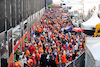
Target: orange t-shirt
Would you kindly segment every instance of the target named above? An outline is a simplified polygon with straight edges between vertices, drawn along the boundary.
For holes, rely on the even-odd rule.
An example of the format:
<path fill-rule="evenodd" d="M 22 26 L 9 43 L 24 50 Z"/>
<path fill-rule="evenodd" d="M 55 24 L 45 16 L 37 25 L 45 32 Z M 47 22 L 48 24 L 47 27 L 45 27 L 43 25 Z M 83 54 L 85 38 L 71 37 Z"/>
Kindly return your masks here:
<path fill-rule="evenodd" d="M 54 38 L 54 34 L 52 34 L 51 36 L 52 40 Z"/>
<path fill-rule="evenodd" d="M 42 47 L 38 48 L 41 50 L 39 51 L 43 51 L 43 48 Z"/>
<path fill-rule="evenodd" d="M 14 65 L 16 67 L 21 67 L 21 63 L 19 62 L 15 62 Z"/>
<path fill-rule="evenodd" d="M 66 63 L 66 55 L 63 54 L 61 58 L 62 58 L 62 63 Z"/>
<path fill-rule="evenodd" d="M 25 54 L 27 58 L 30 54 L 29 50 L 28 49 L 25 53 Z"/>
<path fill-rule="evenodd" d="M 62 36 L 62 39 L 64 39 L 64 36 Z"/>
<path fill-rule="evenodd" d="M 65 37 L 67 41 L 68 37 L 68 36 Z"/>
<path fill-rule="evenodd" d="M 44 39 L 43 35 L 41 38 L 42 42 Z"/>
<path fill-rule="evenodd" d="M 54 33 L 57 33 L 56 29 L 55 31 L 54 29 Z"/>
<path fill-rule="evenodd" d="M 58 56 L 56 56 L 55 61 L 57 65 L 58 63 Z"/>
<path fill-rule="evenodd" d="M 57 48 L 58 54 L 60 54 L 60 50 L 61 49 Z"/>
<path fill-rule="evenodd" d="M 47 46 L 46 49 L 47 50 L 50 48 Z"/>
<path fill-rule="evenodd" d="M 42 28 L 39 28 L 39 32 L 42 32 Z"/>
<path fill-rule="evenodd" d="M 29 59 L 27 63 L 31 66 L 33 65 L 33 60 L 31 59 Z"/>
<path fill-rule="evenodd" d="M 37 60 L 40 60 L 39 53 L 37 53 Z"/>
<path fill-rule="evenodd" d="M 38 33 L 41 31 L 37 30 Z"/>

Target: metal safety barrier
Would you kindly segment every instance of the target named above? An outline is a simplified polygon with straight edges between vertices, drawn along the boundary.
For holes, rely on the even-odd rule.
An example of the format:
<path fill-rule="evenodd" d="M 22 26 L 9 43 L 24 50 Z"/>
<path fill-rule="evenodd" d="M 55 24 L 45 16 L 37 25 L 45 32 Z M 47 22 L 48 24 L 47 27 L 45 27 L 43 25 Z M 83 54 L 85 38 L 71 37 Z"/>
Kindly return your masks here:
<path fill-rule="evenodd" d="M 73 67 L 73 62 L 69 62 L 66 67 Z"/>
<path fill-rule="evenodd" d="M 84 61 L 85 57 L 85 52 L 82 54 L 76 59 L 71 62 L 68 63 L 66 67 L 85 67 L 85 59 Z"/>

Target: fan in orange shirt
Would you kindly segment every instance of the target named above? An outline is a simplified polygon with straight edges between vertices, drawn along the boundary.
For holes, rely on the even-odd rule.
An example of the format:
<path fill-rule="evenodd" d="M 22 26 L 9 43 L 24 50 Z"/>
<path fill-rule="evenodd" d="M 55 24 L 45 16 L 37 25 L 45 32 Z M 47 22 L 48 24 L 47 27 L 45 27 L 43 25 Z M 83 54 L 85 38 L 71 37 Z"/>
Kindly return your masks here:
<path fill-rule="evenodd" d="M 42 36 L 41 35 L 41 40 L 44 41 L 44 37 Z"/>
<path fill-rule="evenodd" d="M 37 58 L 36 60 L 37 64 L 36 62 L 37 66 L 39 64 L 40 56 L 37 50 L 36 52 L 36 56 Z"/>
<path fill-rule="evenodd" d="M 54 38 L 54 34 L 52 34 L 51 36 L 52 40 Z"/>
<path fill-rule="evenodd" d="M 46 49 L 48 53 L 49 48 L 48 45 L 46 48 Z"/>
<path fill-rule="evenodd" d="M 58 54 L 60 54 L 60 50 L 58 46 L 57 48 Z"/>
<path fill-rule="evenodd" d="M 63 34 L 61 38 L 64 39 L 64 38 Z"/>
<path fill-rule="evenodd" d="M 39 28 L 39 32 L 42 32 L 42 28 Z"/>
<path fill-rule="evenodd" d="M 21 63 L 17 61 L 17 62 L 14 63 L 14 66 L 17 67 L 21 67 Z"/>
<path fill-rule="evenodd" d="M 57 33 L 59 31 L 55 30 L 54 29 L 54 33 Z"/>
<path fill-rule="evenodd" d="M 29 59 L 27 63 L 30 67 L 33 67 L 33 60 L 31 59 Z"/>
<path fill-rule="evenodd" d="M 43 48 L 41 47 L 38 49 L 41 51 L 43 51 Z"/>
<path fill-rule="evenodd" d="M 65 67 L 66 59 L 66 55 L 63 53 L 61 57 L 62 61 L 62 67 Z"/>
<path fill-rule="evenodd" d="M 65 39 L 68 40 L 68 36 L 66 36 Z"/>
<path fill-rule="evenodd" d="M 56 56 L 55 61 L 57 65 L 58 63 L 58 54 L 56 52 Z"/>
<path fill-rule="evenodd" d="M 29 50 L 27 49 L 25 53 L 25 54 L 27 58 L 30 54 Z"/>

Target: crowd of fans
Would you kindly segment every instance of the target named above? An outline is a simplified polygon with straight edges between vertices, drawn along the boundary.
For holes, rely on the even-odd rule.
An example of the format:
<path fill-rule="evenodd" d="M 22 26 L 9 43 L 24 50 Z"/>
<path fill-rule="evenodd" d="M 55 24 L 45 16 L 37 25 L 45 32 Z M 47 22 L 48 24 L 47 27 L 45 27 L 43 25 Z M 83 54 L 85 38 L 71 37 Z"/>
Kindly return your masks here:
<path fill-rule="evenodd" d="M 54 67 L 60 67 L 60 62 L 62 67 L 65 67 L 67 63 L 72 61 L 82 54 L 84 51 L 85 34 L 83 33 L 80 34 L 72 32 L 73 31 L 66 31 L 65 27 L 71 26 L 73 29 L 73 27 L 70 17 L 67 17 L 67 19 L 62 19 L 62 16 L 63 10 L 67 10 L 65 9 L 61 10 L 58 8 L 53 8 L 49 11 L 46 10 L 42 17 L 41 18 L 39 22 L 34 25 L 33 29 L 31 42 L 28 41 L 26 37 L 25 42 L 24 52 L 23 52 L 18 48 L 14 54 L 15 66 L 16 67 L 36 67 L 34 66 L 41 67 L 45 67 L 49 66 Z M 23 54 L 23 55 L 21 58 L 20 55 L 21 55 Z"/>

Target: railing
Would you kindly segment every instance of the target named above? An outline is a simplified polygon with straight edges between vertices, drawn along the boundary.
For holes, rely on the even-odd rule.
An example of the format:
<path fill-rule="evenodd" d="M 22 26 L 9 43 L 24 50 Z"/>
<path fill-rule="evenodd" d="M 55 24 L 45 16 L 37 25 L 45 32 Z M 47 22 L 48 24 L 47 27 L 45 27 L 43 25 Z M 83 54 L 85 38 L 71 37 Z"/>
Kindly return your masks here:
<path fill-rule="evenodd" d="M 71 62 L 69 62 L 66 67 L 73 67 L 73 61 Z"/>
<path fill-rule="evenodd" d="M 84 61 L 85 56 L 85 52 L 82 54 L 76 59 L 71 62 L 68 63 L 66 67 L 84 67 L 85 65 L 85 59 Z"/>

